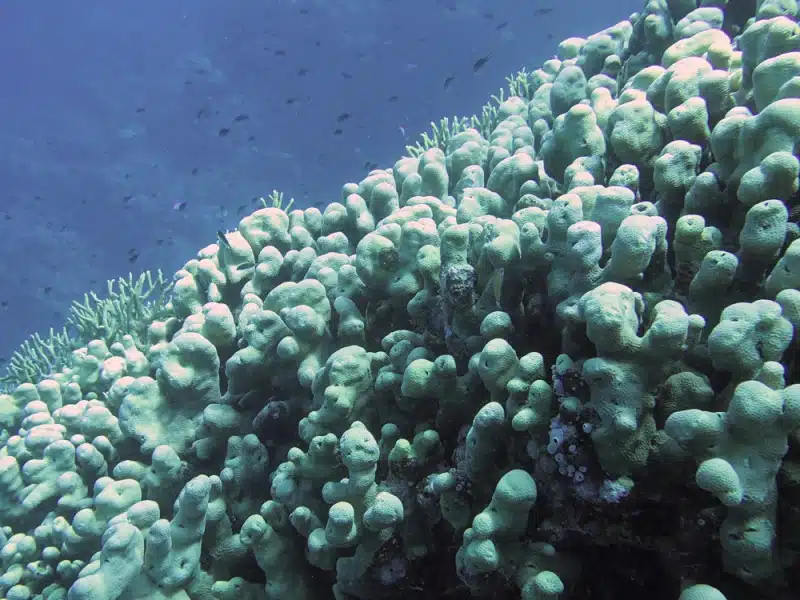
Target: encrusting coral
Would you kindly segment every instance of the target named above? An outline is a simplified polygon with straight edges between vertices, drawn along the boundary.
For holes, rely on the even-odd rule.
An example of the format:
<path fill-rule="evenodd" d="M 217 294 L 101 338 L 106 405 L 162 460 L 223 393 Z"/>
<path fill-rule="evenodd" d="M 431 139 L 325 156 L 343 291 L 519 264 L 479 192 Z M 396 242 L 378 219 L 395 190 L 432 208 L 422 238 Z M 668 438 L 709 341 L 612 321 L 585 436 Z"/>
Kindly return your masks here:
<path fill-rule="evenodd" d="M 800 324 L 800 230 L 797 225 L 800 124 L 800 32 L 797 1 L 649 0 L 641 12 L 588 38 L 568 38 L 541 68 L 509 78 L 509 87 L 472 119 L 445 120 L 391 168 L 374 170 L 322 210 L 282 207 L 279 194 L 184 264 L 158 306 L 131 303 L 138 312 L 130 332 L 99 329 L 58 365 L 31 352 L 19 359 L 0 398 L 0 563 L 0 595 L 9 600 L 225 599 L 282 600 L 501 597 L 543 600 L 631 596 L 687 600 L 786 599 L 800 583 L 800 388 L 796 333 Z"/>

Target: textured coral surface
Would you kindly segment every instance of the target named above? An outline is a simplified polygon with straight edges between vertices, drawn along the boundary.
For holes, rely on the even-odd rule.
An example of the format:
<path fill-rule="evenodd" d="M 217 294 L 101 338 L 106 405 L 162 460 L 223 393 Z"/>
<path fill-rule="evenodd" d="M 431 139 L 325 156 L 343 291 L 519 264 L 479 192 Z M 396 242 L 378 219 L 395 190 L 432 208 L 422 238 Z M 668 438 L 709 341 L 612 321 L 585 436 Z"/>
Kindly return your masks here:
<path fill-rule="evenodd" d="M 564 39 L 554 59 L 509 78 L 509 87 L 475 117 L 442 122 L 395 164 L 342 187 L 341 199 L 323 208 L 290 209 L 278 194 L 184 264 L 172 280 L 130 280 L 109 302 L 88 303 L 72 316 L 85 340 L 35 339 L 15 356 L 0 398 L 0 595 L 9 600 L 224 599 L 280 600 L 432 598 L 613 599 L 645 594 L 653 600 L 797 599 L 800 552 L 800 378 L 796 332 L 800 323 L 800 196 L 800 32 L 797 1 L 650 0 L 641 12 L 590 37 Z"/>

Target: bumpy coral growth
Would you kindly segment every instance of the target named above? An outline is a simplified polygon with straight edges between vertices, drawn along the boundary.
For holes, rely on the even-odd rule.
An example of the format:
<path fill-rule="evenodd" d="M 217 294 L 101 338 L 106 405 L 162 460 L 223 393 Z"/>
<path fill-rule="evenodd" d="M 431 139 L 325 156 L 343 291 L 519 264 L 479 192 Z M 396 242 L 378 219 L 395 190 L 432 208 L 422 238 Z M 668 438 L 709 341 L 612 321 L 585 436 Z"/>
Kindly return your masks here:
<path fill-rule="evenodd" d="M 95 340 L 74 353 L 70 367 L 0 396 L 0 562 L 0 594 L 9 599 L 123 600 L 168 598 L 289 600 L 463 597 L 506 594 L 528 600 L 598 597 L 717 598 L 786 598 L 800 585 L 800 390 L 796 334 L 800 319 L 800 231 L 797 226 L 800 125 L 800 28 L 795 0 L 742 3 L 649 0 L 642 12 L 585 39 L 570 37 L 540 69 L 510 78 L 510 92 L 470 121 L 445 122 L 391 168 L 375 170 L 322 210 L 260 208 L 178 270 L 166 314 L 150 321 L 147 337 Z"/>

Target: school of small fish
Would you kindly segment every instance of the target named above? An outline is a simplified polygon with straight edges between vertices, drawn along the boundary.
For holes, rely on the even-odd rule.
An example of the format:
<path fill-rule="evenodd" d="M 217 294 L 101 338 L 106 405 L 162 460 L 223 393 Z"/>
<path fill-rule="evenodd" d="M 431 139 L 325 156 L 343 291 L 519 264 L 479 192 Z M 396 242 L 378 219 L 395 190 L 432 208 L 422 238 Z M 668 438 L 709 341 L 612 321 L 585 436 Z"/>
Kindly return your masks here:
<path fill-rule="evenodd" d="M 216 137 L 252 143 L 256 141 L 256 136 L 248 131 L 248 127 L 254 120 L 248 113 L 239 113 L 227 117 L 209 106 L 206 102 L 187 116 L 196 127 L 210 128 Z M 487 53 L 473 59 L 461 69 L 447 75 L 442 82 L 443 90 L 448 91 L 458 85 L 465 72 L 473 76 L 482 72 L 491 60 L 491 54 Z M 354 109 L 341 111 L 331 125 L 330 136 L 343 136 L 350 127 L 358 123 L 358 116 Z M 274 33 L 270 40 L 279 42 L 263 46 L 263 50 L 268 54 L 264 61 L 293 61 L 292 52 L 280 44 L 280 36 Z M 168 213 L 187 213 L 192 209 L 187 198 L 165 198 Z M 285 97 L 285 105 L 299 108 L 309 100 L 291 92 L 291 81 L 283 81 L 282 89 L 290 90 Z M 191 89 L 196 77 L 209 76 L 211 64 L 198 64 L 193 65 L 192 76 L 183 81 L 184 87 Z M 504 32 L 513 26 L 507 20 L 496 22 L 495 13 L 486 11 L 478 17 L 492 24 L 495 31 Z M 137 200 L 159 197 L 157 192 L 135 194 L 125 193 L 120 199 L 123 208 L 128 208 Z M 435 0 L 434 4 L 441 9 L 454 13 L 461 10 L 457 0 Z M 258 196 L 230 210 L 240 217 L 259 203 Z M 293 69 L 297 78 L 314 77 L 315 69 L 307 65 L 297 64 Z M 337 70 L 342 80 L 349 82 L 357 79 L 357 69 L 353 66 Z M 129 248 L 125 258 L 130 265 L 138 261 L 142 253 L 141 248 Z M 12 226 L 13 215 L 11 210 L 0 210 L 0 225 Z M 313 19 L 314 8 L 301 5 L 297 1 L 297 9 L 302 18 Z M 398 122 L 396 129 L 404 143 L 408 143 L 412 137 L 404 124 Z M 222 205 L 218 205 L 215 215 L 221 224 L 229 217 L 229 209 Z M 541 7 L 533 10 L 531 14 L 536 17 L 544 17 L 554 12 L 554 7 Z M 400 102 L 401 95 L 388 90 L 384 101 L 390 104 Z M 371 160 L 364 160 L 363 169 L 368 172 L 379 167 L 378 163 Z M 148 110 L 147 104 L 135 107 L 134 116 L 144 117 Z M 416 74 L 421 70 L 416 62 L 407 62 L 405 70 Z M 174 242 L 168 237 L 156 240 L 156 246 L 171 246 Z M 366 52 L 360 50 L 354 52 L 354 62 L 365 58 Z M 199 175 L 202 167 L 194 166 L 188 171 L 193 176 Z M 497 297 L 502 284 L 502 273 L 494 283 L 497 288 Z M 0 298 L 0 310 L 8 310 L 8 301 Z M 226 245 L 227 240 L 221 230 L 218 236 L 221 244 Z M 320 48 L 324 45 L 319 39 L 313 42 L 314 48 Z M 54 290 L 48 286 L 40 290 L 44 294 L 49 294 Z M 131 173 L 124 173 L 124 180 L 129 181 L 133 177 Z M 53 223 L 47 223 L 48 228 L 54 230 L 59 227 Z M 417 41 L 424 44 L 429 41 L 421 36 Z M 92 279 L 91 285 L 99 283 Z M 548 38 L 552 40 L 552 34 L 547 34 Z M 59 232 L 66 231 L 64 225 Z"/>

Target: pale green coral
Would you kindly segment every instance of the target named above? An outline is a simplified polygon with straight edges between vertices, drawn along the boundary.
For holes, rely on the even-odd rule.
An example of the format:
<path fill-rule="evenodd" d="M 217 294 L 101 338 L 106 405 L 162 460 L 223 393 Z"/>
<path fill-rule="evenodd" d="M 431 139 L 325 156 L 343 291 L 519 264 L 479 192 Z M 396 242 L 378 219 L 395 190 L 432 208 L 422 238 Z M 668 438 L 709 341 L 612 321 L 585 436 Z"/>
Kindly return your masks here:
<path fill-rule="evenodd" d="M 652 0 L 637 14 L 587 38 L 569 38 L 542 67 L 518 72 L 475 118 L 444 120 L 394 164 L 348 184 L 323 210 L 286 205 L 279 191 L 178 269 L 167 301 L 132 307 L 134 331 L 127 331 L 114 299 L 96 321 L 85 311 L 78 318 L 88 336 L 57 369 L 42 342 L 41 371 L 0 398 L 0 492 L 1 593 L 10 598 L 140 598 L 365 599 L 470 594 L 517 595 L 526 600 L 565 600 L 605 585 L 612 596 L 655 567 L 671 588 L 683 598 L 719 598 L 735 584 L 752 596 L 790 574 L 799 553 L 800 467 L 795 331 L 800 324 L 795 216 L 798 190 L 795 3 L 759 1 L 754 15 L 722 2 Z"/>
<path fill-rule="evenodd" d="M 158 270 L 155 275 L 147 270 L 135 279 L 132 274 L 127 277 L 108 281 L 106 297 L 102 297 L 94 292 L 85 295 L 83 302 L 73 302 L 64 327 L 59 332 L 51 329 L 46 338 L 36 333 L 22 345 L 10 358 L 6 373 L 0 379 L 0 389 L 10 389 L 24 382 L 35 382 L 56 372 L 70 363 L 71 353 L 92 340 L 102 340 L 109 346 L 128 335 L 140 349 L 146 346 L 146 331 L 152 321 L 163 317 L 170 312 L 167 303 L 173 286 Z"/>

